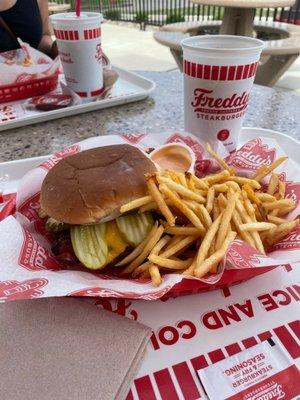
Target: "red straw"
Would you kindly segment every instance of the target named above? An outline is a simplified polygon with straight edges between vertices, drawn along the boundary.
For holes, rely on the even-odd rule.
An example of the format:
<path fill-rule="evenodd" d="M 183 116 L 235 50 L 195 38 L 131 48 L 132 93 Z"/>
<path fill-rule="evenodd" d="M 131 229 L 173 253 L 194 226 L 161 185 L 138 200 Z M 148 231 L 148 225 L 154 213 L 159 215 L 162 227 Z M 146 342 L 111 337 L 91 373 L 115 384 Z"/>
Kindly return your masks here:
<path fill-rule="evenodd" d="M 81 0 L 76 0 L 76 13 L 77 17 L 80 17 L 81 9 Z"/>

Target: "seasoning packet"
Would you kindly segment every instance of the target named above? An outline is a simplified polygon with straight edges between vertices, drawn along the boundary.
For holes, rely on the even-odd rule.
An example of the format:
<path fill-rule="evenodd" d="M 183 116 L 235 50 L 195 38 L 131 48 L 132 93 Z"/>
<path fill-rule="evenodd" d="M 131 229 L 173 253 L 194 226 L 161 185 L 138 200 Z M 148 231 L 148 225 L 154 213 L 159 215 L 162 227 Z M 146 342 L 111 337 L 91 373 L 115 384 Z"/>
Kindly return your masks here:
<path fill-rule="evenodd" d="M 292 359 L 279 342 L 274 338 L 270 339 L 229 357 L 217 363 L 197 371 L 199 377 L 209 399 L 212 400 L 273 400 L 286 399 L 284 400 L 300 399 L 300 371 L 294 363 Z"/>

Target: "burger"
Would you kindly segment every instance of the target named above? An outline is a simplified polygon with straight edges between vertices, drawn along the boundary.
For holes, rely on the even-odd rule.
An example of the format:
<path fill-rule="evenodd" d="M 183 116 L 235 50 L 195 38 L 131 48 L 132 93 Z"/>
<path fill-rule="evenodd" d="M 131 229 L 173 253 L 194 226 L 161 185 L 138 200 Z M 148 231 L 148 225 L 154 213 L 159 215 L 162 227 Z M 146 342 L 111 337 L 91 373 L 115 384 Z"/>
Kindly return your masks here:
<path fill-rule="evenodd" d="M 153 219 L 150 213 L 132 213 L 120 215 L 120 206 L 147 194 L 145 174 L 156 172 L 155 164 L 141 151 L 132 145 L 122 144 L 90 149 L 67 157 L 59 161 L 47 174 L 42 184 L 40 202 L 42 215 L 47 218 L 45 228 L 57 234 L 62 231 L 70 237 L 73 250 L 78 260 L 86 267 L 93 270 L 99 270 L 109 265 L 114 265 L 125 252 L 135 247 L 143 241 L 153 226 Z"/>

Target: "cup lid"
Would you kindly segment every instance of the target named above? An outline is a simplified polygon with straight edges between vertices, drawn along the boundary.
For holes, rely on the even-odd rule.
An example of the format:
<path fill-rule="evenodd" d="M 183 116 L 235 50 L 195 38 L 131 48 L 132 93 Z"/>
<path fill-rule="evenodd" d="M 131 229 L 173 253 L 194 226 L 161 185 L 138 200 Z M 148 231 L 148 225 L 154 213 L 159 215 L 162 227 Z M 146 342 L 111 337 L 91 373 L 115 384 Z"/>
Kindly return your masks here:
<path fill-rule="evenodd" d="M 187 38 L 182 40 L 181 44 L 184 49 L 196 50 L 209 53 L 214 52 L 218 54 L 222 54 L 233 53 L 237 54 L 240 52 L 258 52 L 262 50 L 264 46 L 264 42 L 258 39 L 253 38 L 249 37 L 230 35 L 201 35 Z"/>
<path fill-rule="evenodd" d="M 77 16 L 75 12 L 67 12 L 65 13 L 59 13 L 50 15 L 49 17 L 51 21 L 60 22 L 72 22 L 77 21 L 75 22 L 88 21 L 99 20 L 99 18 L 102 23 L 103 19 L 103 15 L 102 13 L 92 12 L 81 12 L 80 16 Z"/>

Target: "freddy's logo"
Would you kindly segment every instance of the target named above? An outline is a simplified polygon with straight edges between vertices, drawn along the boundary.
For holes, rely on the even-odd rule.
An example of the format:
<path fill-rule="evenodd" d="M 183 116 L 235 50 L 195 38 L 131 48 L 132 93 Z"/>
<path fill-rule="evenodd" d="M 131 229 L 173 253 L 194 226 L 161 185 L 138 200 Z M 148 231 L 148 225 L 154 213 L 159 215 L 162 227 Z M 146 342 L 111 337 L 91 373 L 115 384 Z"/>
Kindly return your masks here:
<path fill-rule="evenodd" d="M 40 289 L 48 284 L 48 280 L 44 278 L 38 279 L 32 279 L 19 282 L 15 280 L 5 281 L 0 282 L 0 302 L 4 302 L 6 301 L 23 299 L 28 298 L 36 298 L 42 296 L 44 292 Z"/>
<path fill-rule="evenodd" d="M 244 91 L 242 94 L 234 93 L 229 97 L 223 98 L 214 96 L 214 91 L 202 88 L 196 88 L 194 91 L 194 99 L 191 103 L 192 107 L 194 108 L 194 112 L 206 112 L 216 114 L 228 114 L 241 111 L 246 109 L 249 99 L 250 94 Z"/>
<path fill-rule="evenodd" d="M 259 138 L 257 138 L 248 142 L 240 148 L 240 149 L 229 156 L 226 161 L 233 166 L 241 169 L 252 170 L 256 171 L 260 166 L 264 165 L 268 166 L 274 161 L 276 153 L 276 149 L 269 149 L 267 145 L 263 144 Z"/>
<path fill-rule="evenodd" d="M 123 134 L 122 137 L 123 138 L 130 143 L 135 144 L 139 142 L 145 135 L 143 134 Z"/>
<path fill-rule="evenodd" d="M 103 55 L 102 51 L 101 44 L 97 44 L 96 47 L 96 51 L 95 58 L 99 64 L 100 62 L 101 64 Z"/>
<path fill-rule="evenodd" d="M 19 206 L 17 211 L 26 216 L 29 221 L 33 221 L 40 218 L 38 216 L 38 211 L 40 207 L 40 194 L 39 192 L 27 199 Z"/>
<path fill-rule="evenodd" d="M 291 250 L 300 249 L 300 228 L 298 225 L 297 227 L 285 236 L 285 237 L 275 244 L 269 249 L 268 250 L 269 252 L 281 250 Z"/>
<path fill-rule="evenodd" d="M 41 270 L 45 269 L 54 270 L 60 270 L 60 264 L 41 246 L 37 242 L 30 233 L 24 230 L 24 240 L 22 248 L 19 257 L 19 265 L 24 268 L 31 271 Z"/>
<path fill-rule="evenodd" d="M 299 203 L 298 202 L 300 198 L 300 183 L 298 182 L 293 183 L 291 182 L 287 182 L 286 185 L 285 198 L 290 199 L 297 203 Z"/>
<path fill-rule="evenodd" d="M 282 390 L 282 385 L 275 383 L 273 385 L 261 391 L 250 398 L 248 399 L 251 400 L 270 400 L 274 399 L 275 400 L 279 400 L 283 398 L 285 398 L 286 393 Z"/>
<path fill-rule="evenodd" d="M 40 165 L 40 167 L 46 169 L 47 171 L 49 170 L 63 158 L 67 157 L 70 155 L 78 153 L 80 150 L 80 146 L 76 144 L 75 144 L 60 151 L 54 154 L 46 161 Z"/>
<path fill-rule="evenodd" d="M 266 257 L 261 254 L 255 249 L 246 243 L 238 240 L 235 240 L 231 245 L 227 252 L 226 256 L 226 260 L 230 268 L 234 269 L 253 268 L 261 264 L 261 260 Z"/>

